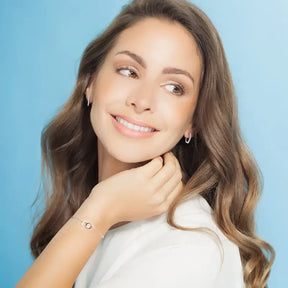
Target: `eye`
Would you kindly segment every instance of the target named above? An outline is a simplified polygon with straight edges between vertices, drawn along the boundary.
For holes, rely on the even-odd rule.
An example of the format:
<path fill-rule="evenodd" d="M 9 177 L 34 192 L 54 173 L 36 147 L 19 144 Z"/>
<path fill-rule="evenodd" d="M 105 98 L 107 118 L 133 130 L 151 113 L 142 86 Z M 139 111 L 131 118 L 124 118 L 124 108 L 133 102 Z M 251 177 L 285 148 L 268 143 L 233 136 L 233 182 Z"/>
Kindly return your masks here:
<path fill-rule="evenodd" d="M 118 73 L 121 71 L 125 71 L 127 72 L 125 73 L 120 72 L 122 73 L 121 74 L 129 77 L 129 75 L 132 75 L 132 78 L 135 79 L 139 76 L 137 74 L 134 70 L 127 66 L 123 67 L 121 67 L 116 69 L 117 74 Z M 175 95 L 180 96 L 184 94 L 185 94 L 185 90 L 184 86 L 179 84 L 180 85 L 173 84 L 169 84 L 165 86 L 175 87 L 172 89 L 171 93 Z M 173 92 L 173 90 L 175 91 L 176 88 L 177 90 L 176 92 Z"/>
<path fill-rule="evenodd" d="M 128 76 L 129 74 L 133 76 L 132 77 L 134 80 L 136 75 L 137 78 L 137 73 L 134 71 L 129 67 L 119 67 L 121 68 L 117 68 L 116 71 L 118 73 L 123 70 L 123 71 L 127 71 L 129 72 L 125 74 L 121 73 L 123 75 L 124 75 Z"/>
<path fill-rule="evenodd" d="M 173 94 L 181 96 L 182 95 L 185 93 L 185 90 L 183 86 L 181 85 L 169 84 L 165 86 L 175 87 L 174 88 L 173 90 L 172 88 L 172 91 L 176 89 L 179 91 L 177 92 L 176 90 L 176 93 L 172 92 L 170 93 L 174 93 Z"/>

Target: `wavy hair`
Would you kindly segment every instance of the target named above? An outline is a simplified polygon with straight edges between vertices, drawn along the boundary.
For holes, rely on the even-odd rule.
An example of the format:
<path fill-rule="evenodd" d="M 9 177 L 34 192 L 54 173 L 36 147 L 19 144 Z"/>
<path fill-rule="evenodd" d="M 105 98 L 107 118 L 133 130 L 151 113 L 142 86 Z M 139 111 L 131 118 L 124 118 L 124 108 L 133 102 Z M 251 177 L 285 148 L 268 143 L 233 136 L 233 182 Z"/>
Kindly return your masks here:
<path fill-rule="evenodd" d="M 183 181 L 185 185 L 182 193 L 177 197 L 168 210 L 167 223 L 177 229 L 194 230 L 177 225 L 173 220 L 175 210 L 180 203 L 195 194 L 201 194 L 209 203 L 213 210 L 214 219 L 223 233 L 239 247 L 244 274 L 244 280 L 247 288 L 265 288 L 275 253 L 272 247 L 255 234 L 254 211 L 262 190 L 260 172 L 255 161 L 241 137 L 238 119 L 234 88 L 221 40 L 215 28 L 207 16 L 197 7 L 185 0 L 135 0 L 123 7 L 119 14 L 106 29 L 105 31 L 89 44 L 83 54 L 74 91 L 59 113 L 44 127 L 41 137 L 42 161 L 42 176 L 46 198 L 46 206 L 34 230 L 30 244 L 32 254 L 36 258 L 63 225 L 77 210 L 88 196 L 91 190 L 98 182 L 97 138 L 90 123 L 90 107 L 86 106 L 85 91 L 101 67 L 106 56 L 115 44 L 121 32 L 139 21 L 148 17 L 155 17 L 182 24 L 194 37 L 202 57 L 203 64 L 202 79 L 197 104 L 193 118 L 196 133 L 189 145 L 185 144 L 183 137 L 172 150 L 178 159 L 183 171 Z"/>

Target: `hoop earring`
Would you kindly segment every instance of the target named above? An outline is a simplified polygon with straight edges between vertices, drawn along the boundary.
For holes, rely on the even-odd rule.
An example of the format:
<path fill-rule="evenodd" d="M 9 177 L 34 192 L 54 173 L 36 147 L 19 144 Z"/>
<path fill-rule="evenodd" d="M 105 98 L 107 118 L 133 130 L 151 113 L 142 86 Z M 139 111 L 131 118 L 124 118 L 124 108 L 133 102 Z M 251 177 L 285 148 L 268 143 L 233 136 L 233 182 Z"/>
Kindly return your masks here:
<path fill-rule="evenodd" d="M 190 131 L 189 133 L 189 138 L 186 138 L 185 136 L 185 143 L 188 144 L 189 144 L 192 138 L 192 135 Z"/>
<path fill-rule="evenodd" d="M 88 96 L 87 102 L 87 106 L 91 105 L 90 104 L 90 93 Z"/>

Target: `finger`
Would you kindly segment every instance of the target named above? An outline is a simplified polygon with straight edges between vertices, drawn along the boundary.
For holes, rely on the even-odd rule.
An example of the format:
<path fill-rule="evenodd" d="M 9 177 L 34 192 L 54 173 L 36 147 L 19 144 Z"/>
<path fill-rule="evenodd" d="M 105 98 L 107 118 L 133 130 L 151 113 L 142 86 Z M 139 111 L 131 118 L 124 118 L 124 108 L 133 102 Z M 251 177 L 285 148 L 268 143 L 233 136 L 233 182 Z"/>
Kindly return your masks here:
<path fill-rule="evenodd" d="M 177 170 L 169 180 L 162 186 L 160 191 L 157 193 L 159 193 L 159 197 L 163 199 L 163 201 L 167 201 L 166 200 L 169 196 L 179 184 L 182 180 L 182 175 L 181 171 Z"/>
<path fill-rule="evenodd" d="M 168 181 L 172 177 L 176 170 L 176 168 L 174 160 L 170 152 L 164 154 L 164 164 L 162 168 L 162 169 L 159 170 L 158 173 L 153 176 L 151 180 L 152 185 L 154 185 L 159 188 Z"/>
<path fill-rule="evenodd" d="M 176 166 L 177 168 L 181 173 L 183 179 L 183 172 L 179 161 L 177 157 L 172 153 L 172 156 L 175 160 Z"/>
<path fill-rule="evenodd" d="M 176 156 L 174 155 L 172 151 L 170 151 L 169 154 L 171 157 L 171 159 L 174 163 L 177 168 L 180 168 L 180 165 L 178 160 Z"/>
<path fill-rule="evenodd" d="M 145 177 L 150 179 L 152 177 L 163 167 L 163 158 L 160 156 L 158 156 L 150 161 L 144 165 L 140 167 L 136 168 L 137 169 L 141 172 L 141 175 Z"/>
<path fill-rule="evenodd" d="M 170 162 L 168 161 L 173 161 L 171 162 L 175 163 L 175 158 L 174 154 L 170 151 L 164 154 L 164 164 Z"/>
<path fill-rule="evenodd" d="M 160 213 L 163 213 L 167 211 L 172 203 L 176 198 L 183 190 L 183 186 L 184 188 L 182 181 L 180 181 L 174 189 L 169 195 L 165 201 L 159 206 Z"/>
<path fill-rule="evenodd" d="M 178 159 L 171 151 L 171 154 L 174 160 L 175 160 L 175 164 L 177 167 L 178 168 L 181 170 L 181 167 Z"/>
<path fill-rule="evenodd" d="M 167 201 L 170 205 L 176 197 L 181 193 L 184 187 L 182 180 L 176 185 L 176 186 L 172 192 L 170 193 L 166 199 L 166 203 Z"/>

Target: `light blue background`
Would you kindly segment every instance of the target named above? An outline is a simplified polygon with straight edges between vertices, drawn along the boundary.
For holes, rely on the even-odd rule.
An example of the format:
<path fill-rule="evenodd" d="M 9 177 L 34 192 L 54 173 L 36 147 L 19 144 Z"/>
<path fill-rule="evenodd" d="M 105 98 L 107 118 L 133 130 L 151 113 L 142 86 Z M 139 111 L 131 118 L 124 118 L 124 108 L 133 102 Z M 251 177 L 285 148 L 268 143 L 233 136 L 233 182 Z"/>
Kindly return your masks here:
<path fill-rule="evenodd" d="M 32 263 L 29 248 L 29 242 L 32 231 L 31 222 L 33 212 L 30 207 L 37 193 L 40 174 L 40 134 L 43 127 L 69 97 L 73 88 L 81 55 L 87 44 L 106 27 L 127 1 L 68 0 L 64 1 L 0 0 L 0 89 L 1 93 L 0 118 L 1 127 L 0 150 L 0 184 L 1 202 L 0 229 L 1 233 L 0 258 L 0 288 L 13 287 Z M 288 1 L 284 0 L 269 1 L 257 0 L 224 0 L 198 0 L 193 2 L 204 10 L 212 20 L 221 35 L 230 65 L 238 97 L 240 121 L 245 138 L 260 166 L 264 177 L 264 192 L 257 210 L 257 225 L 259 235 L 272 244 L 276 250 L 277 255 L 270 279 L 270 287 L 279 288 L 287 283 L 288 263 L 287 242 L 287 202 L 288 172 L 287 139 L 288 82 L 287 78 L 288 58 L 287 48 L 288 8 Z"/>

